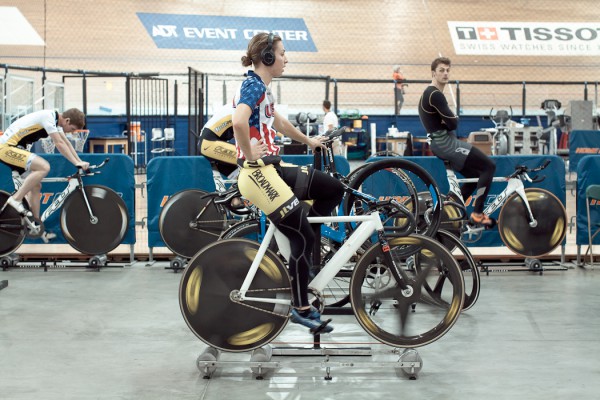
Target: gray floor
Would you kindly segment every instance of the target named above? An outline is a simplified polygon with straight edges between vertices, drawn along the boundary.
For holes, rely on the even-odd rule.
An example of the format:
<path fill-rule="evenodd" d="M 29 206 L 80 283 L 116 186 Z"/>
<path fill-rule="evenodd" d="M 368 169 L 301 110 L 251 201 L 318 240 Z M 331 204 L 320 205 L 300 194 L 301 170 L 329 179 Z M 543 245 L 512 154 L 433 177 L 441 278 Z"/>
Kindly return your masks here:
<path fill-rule="evenodd" d="M 0 280 L 8 280 L 9 286 L 0 291 L 0 399 L 341 399 L 385 398 L 452 399 L 557 399 L 561 398 L 596 399 L 600 388 L 600 311 L 599 269 L 594 271 L 578 268 L 565 271 L 548 271 L 542 276 L 528 272 L 496 272 L 482 278 L 482 294 L 474 308 L 463 314 L 449 333 L 438 341 L 419 350 L 424 363 L 417 380 L 412 381 L 392 368 L 350 367 L 331 367 L 332 381 L 324 381 L 325 370 L 303 358 L 277 357 L 282 362 L 294 362 L 258 381 L 247 367 L 219 368 L 210 380 L 204 380 L 196 367 L 196 358 L 205 346 L 188 329 L 181 316 L 177 300 L 179 277 L 159 263 L 149 267 L 139 262 L 133 266 L 96 272 L 79 269 L 17 269 L 0 272 Z M 341 358 L 348 362 L 394 361 L 398 358 L 384 354 L 389 348 L 376 344 L 361 331 L 351 316 L 333 316 L 335 331 L 321 339 L 332 343 L 326 347 L 349 347 L 345 341 L 371 346 L 376 353 L 373 357 Z M 311 339 L 303 329 L 288 325 L 279 340 L 296 344 Z M 226 354 L 221 360 L 248 360 L 248 355 Z"/>

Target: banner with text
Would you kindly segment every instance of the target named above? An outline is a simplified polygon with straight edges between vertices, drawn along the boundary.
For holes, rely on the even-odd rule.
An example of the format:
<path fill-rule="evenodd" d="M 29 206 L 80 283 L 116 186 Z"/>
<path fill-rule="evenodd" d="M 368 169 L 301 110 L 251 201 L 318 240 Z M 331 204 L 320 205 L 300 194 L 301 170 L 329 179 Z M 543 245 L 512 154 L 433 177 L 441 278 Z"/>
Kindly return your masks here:
<path fill-rule="evenodd" d="M 306 25 L 302 18 L 262 18 L 192 15 L 136 13 L 138 17 L 154 41 L 158 48 L 179 49 L 232 50 L 245 50 L 249 40 L 258 32 L 274 32 L 282 38 L 287 51 L 318 52 Z"/>
<path fill-rule="evenodd" d="M 478 21 L 447 21 L 456 54 L 469 55 L 550 56 L 600 56 L 600 23 L 571 23 L 549 22 L 500 22 Z"/>

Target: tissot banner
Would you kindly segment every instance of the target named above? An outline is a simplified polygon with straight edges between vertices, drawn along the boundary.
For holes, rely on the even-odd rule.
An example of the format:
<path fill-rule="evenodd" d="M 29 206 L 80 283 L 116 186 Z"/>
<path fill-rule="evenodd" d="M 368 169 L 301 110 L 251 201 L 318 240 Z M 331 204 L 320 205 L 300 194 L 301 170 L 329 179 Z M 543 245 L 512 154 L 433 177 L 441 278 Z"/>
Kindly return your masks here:
<path fill-rule="evenodd" d="M 471 55 L 548 56 L 600 56 L 600 23 L 571 23 L 549 22 L 501 22 L 479 21 L 447 21 L 456 54 Z"/>
<path fill-rule="evenodd" d="M 158 48 L 179 49 L 234 50 L 242 50 L 246 49 L 249 39 L 259 32 L 273 32 L 281 36 L 287 51 L 317 52 L 317 50 L 306 25 L 302 18 L 260 18 L 194 15 L 168 14 L 137 13 L 138 17 Z"/>

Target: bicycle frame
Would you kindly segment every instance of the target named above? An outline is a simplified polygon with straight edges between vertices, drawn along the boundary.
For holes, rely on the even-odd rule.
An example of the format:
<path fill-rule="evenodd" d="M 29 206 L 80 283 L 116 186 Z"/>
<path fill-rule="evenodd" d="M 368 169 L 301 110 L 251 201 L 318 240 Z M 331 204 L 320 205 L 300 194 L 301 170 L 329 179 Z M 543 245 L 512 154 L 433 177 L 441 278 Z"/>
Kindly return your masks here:
<path fill-rule="evenodd" d="M 368 215 L 359 216 L 315 217 L 308 217 L 309 223 L 352 222 L 362 222 L 342 246 L 325 265 L 314 279 L 309 283 L 309 287 L 320 293 L 363 244 L 375 232 L 380 233 L 379 237 L 383 239 L 383 225 L 381 221 L 379 212 L 376 211 Z M 290 252 L 289 242 L 282 233 L 277 230 L 274 224 L 270 224 L 268 229 L 239 291 L 236 295 L 239 300 L 251 301 L 276 304 L 291 305 L 291 299 L 279 299 L 250 297 L 246 295 L 274 235 L 281 253 L 288 260 Z M 388 244 L 380 242 L 384 247 Z"/>
<path fill-rule="evenodd" d="M 506 182 L 506 188 L 496 197 L 494 201 L 485 208 L 483 212 L 487 215 L 491 215 L 502 206 L 507 199 L 515 192 L 523 201 L 527 210 L 529 219 L 529 225 L 533 228 L 537 226 L 537 221 L 533 215 L 526 195 L 524 185 L 521 178 L 514 178 L 496 177 L 491 181 L 496 182 Z M 462 205 L 465 206 L 460 189 L 460 183 L 473 183 L 478 181 L 478 178 L 468 178 L 458 179 L 453 170 L 447 168 L 446 170 L 450 191 L 455 194 L 457 198 L 461 201 Z M 524 178 L 530 180 L 526 174 Z"/>
<path fill-rule="evenodd" d="M 43 178 L 42 183 L 58 183 L 67 182 L 67 186 L 65 188 L 53 201 L 46 209 L 40 218 L 42 222 L 46 221 L 49 216 L 62 207 L 63 204 L 69 195 L 77 189 L 83 187 L 83 183 L 80 176 L 72 176 L 68 177 Z M 20 174 L 14 171 L 12 177 L 15 190 L 17 190 L 23 185 L 23 179 Z M 98 218 L 93 213 L 84 190 L 82 192 L 92 223 Z"/>

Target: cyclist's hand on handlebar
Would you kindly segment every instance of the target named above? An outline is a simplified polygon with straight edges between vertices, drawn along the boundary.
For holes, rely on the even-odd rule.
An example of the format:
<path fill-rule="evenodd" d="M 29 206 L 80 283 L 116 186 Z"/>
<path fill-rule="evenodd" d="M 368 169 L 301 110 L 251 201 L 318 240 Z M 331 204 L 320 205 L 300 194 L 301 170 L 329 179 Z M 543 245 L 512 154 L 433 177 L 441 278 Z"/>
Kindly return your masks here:
<path fill-rule="evenodd" d="M 326 146 L 321 143 L 326 140 L 327 140 L 327 138 L 323 136 L 316 136 L 318 137 L 313 137 L 308 139 L 308 144 L 314 153 L 316 148 L 320 148 L 324 150 L 326 150 Z"/>
<path fill-rule="evenodd" d="M 81 168 L 83 171 L 87 171 L 89 169 L 90 165 L 90 163 L 85 161 L 82 161 L 75 164 L 77 168 Z"/>

